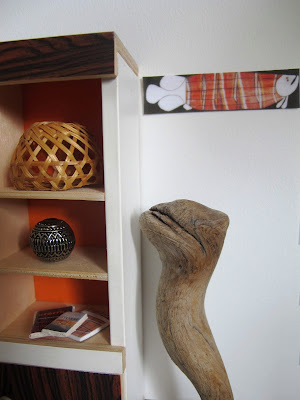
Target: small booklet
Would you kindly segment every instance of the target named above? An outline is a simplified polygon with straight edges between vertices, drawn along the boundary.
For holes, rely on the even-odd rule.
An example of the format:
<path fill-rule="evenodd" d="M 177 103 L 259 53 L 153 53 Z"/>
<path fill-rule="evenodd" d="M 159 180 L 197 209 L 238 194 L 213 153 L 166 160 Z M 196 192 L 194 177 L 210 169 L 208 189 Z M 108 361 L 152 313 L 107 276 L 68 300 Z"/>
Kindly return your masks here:
<path fill-rule="evenodd" d="M 83 324 L 79 326 L 79 328 L 70 335 L 69 338 L 81 342 L 93 336 L 102 330 L 109 326 L 109 319 L 104 316 L 104 315 L 86 310 L 82 311 L 82 312 L 87 314 L 88 318 Z"/>
<path fill-rule="evenodd" d="M 66 307 L 55 308 L 53 309 L 41 310 L 35 313 L 34 317 L 34 321 L 33 324 L 29 338 L 32 339 L 48 336 L 48 335 L 41 331 L 44 328 L 58 317 L 64 313 L 70 311 L 74 311 L 74 306 L 64 306 Z"/>
<path fill-rule="evenodd" d="M 42 328 L 42 332 L 50 336 L 63 337 L 67 337 L 77 329 L 88 317 L 87 313 L 79 312 L 66 312 L 57 318 L 43 329 Z"/>

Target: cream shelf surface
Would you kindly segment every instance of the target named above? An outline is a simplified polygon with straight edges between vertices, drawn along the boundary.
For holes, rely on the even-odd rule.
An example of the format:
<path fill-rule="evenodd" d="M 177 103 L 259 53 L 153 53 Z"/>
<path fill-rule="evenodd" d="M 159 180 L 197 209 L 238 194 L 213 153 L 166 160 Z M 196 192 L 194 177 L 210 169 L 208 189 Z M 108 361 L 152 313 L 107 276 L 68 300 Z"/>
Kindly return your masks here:
<path fill-rule="evenodd" d="M 49 338 L 29 339 L 29 336 L 33 322 L 35 312 L 41 310 L 54 308 L 62 306 L 67 304 L 36 301 L 28 307 L 10 324 L 0 332 L 0 350 L 5 347 L 6 362 L 13 362 L 15 357 L 20 364 L 20 354 L 15 354 L 15 349 L 12 353 L 7 351 L 7 346 L 18 344 L 25 357 L 23 363 L 31 363 L 29 358 L 34 356 L 35 364 L 42 366 L 46 366 L 51 367 L 54 360 L 46 356 L 53 347 L 56 347 L 55 367 L 66 368 L 77 370 L 83 370 L 83 366 L 86 364 L 89 371 L 112 373 L 122 373 L 124 369 L 124 348 L 120 346 L 110 346 L 110 329 L 107 328 L 97 334 L 84 342 L 79 342 L 66 338 Z M 68 351 L 73 351 L 78 350 L 78 357 L 74 358 L 72 365 L 69 365 L 69 361 L 64 357 L 60 359 L 59 354 L 68 354 Z M 94 306 L 75 305 L 76 310 L 82 310 L 87 307 L 96 311 L 107 310 L 98 306 Z M 94 359 L 97 360 L 97 365 L 94 365 Z"/>
<path fill-rule="evenodd" d="M 4 188 L 0 188 L 0 198 L 5 199 L 40 199 L 73 200 L 96 201 L 105 201 L 105 195 L 104 188 L 91 188 L 89 187 L 73 189 L 62 191 L 25 191 L 17 190 L 11 187 L 6 187 Z"/>
<path fill-rule="evenodd" d="M 81 247 L 77 246 L 67 259 L 58 262 L 50 263 L 41 261 L 33 252 L 29 247 L 23 249 L 1 260 L 0 261 L 0 272 L 5 273 L 10 273 L 29 274 L 39 276 L 43 276 L 80 279 L 98 280 L 107 281 L 108 279 L 106 254 L 106 250 L 101 248 L 86 246 L 88 247 Z"/>

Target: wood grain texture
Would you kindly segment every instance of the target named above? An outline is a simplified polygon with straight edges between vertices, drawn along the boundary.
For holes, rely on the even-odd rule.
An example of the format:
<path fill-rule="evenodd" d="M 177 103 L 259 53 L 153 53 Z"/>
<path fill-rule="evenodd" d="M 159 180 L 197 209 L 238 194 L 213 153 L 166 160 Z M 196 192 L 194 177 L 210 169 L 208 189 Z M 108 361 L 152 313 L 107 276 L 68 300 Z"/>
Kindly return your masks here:
<path fill-rule="evenodd" d="M 13 273 L 28 274 L 38 276 L 46 276 L 64 278 L 83 279 L 108 281 L 106 250 L 95 246 L 76 246 L 68 258 L 62 261 L 53 263 L 42 262 L 33 252 L 31 248 L 26 247 L 4 259 L 0 259 L 0 273 Z"/>
<path fill-rule="evenodd" d="M 48 199 L 66 200 L 101 201 L 105 201 L 105 192 L 103 187 L 87 187 L 72 189 L 63 192 L 59 191 L 20 191 L 11 187 L 0 188 L 0 199 L 41 199 L 50 200 Z M 6 168 L 9 163 L 9 161 L 6 165 Z"/>
<path fill-rule="evenodd" d="M 103 330 L 89 339 L 83 342 L 78 342 L 68 338 L 64 338 L 57 340 L 57 338 L 46 337 L 33 340 L 29 338 L 34 319 L 34 316 L 37 311 L 61 307 L 72 304 L 66 303 L 54 302 L 36 301 L 19 314 L 17 318 L 13 322 L 0 332 L 0 339 L 3 341 L 41 346 L 48 346 L 70 348 L 85 350 L 112 352 L 123 353 L 123 349 L 124 348 L 110 345 L 110 331 L 109 327 Z M 92 311 L 108 313 L 108 306 L 97 306 L 83 305 L 75 304 L 75 310 L 79 312 L 88 308 Z"/>
<path fill-rule="evenodd" d="M 119 53 L 127 64 L 132 70 L 135 74 L 137 77 L 139 73 L 138 69 L 138 66 L 133 58 L 119 38 L 115 33 L 114 35 L 116 47 L 116 53 Z M 117 73 L 118 75 L 118 70 Z"/>
<path fill-rule="evenodd" d="M 115 68 L 115 44 L 113 31 L 106 33 L 98 33 L 44 38 L 5 42 L 0 43 L 0 84 L 24 83 L 55 80 L 77 79 L 103 77 L 113 77 L 116 75 Z"/>
<path fill-rule="evenodd" d="M 30 232 L 28 220 L 27 202 L 23 200 L 10 200 L 2 199 L 0 202 L 0 259 L 8 257 L 18 251 L 28 243 L 28 237 Z M 0 279 L 0 304 L 2 305 L 0 315 L 0 330 L 7 324 L 13 321 L 19 313 L 23 311 L 27 306 L 33 302 L 35 297 L 34 290 L 33 277 L 28 275 L 26 278 L 24 275 L 1 274 Z"/>
<path fill-rule="evenodd" d="M 1 314 L 0 323 L 0 333 L 5 328 L 11 324 L 19 315 L 23 313 L 26 308 L 35 301 L 35 296 L 34 281 L 32 276 L 28 275 L 27 276 L 19 274 L 15 275 L 9 274 L 1 274 L 0 281 L 0 299 L 1 309 L 0 316 Z"/>
<path fill-rule="evenodd" d="M 12 399 L 17 400 L 81 400 L 85 399 L 102 400 L 121 400 L 120 377 L 116 375 L 110 375 L 73 371 L 57 369 L 33 367 L 9 364 L 0 364 L 0 396 L 8 396 Z"/>
<path fill-rule="evenodd" d="M 0 94 L 0 146 L 1 150 L 0 165 L 0 187 L 6 187 L 11 185 L 9 175 L 9 166 L 12 155 L 24 130 L 22 110 L 22 97 L 21 88 L 18 86 L 10 86 L 8 87 L 1 87 Z"/>
<path fill-rule="evenodd" d="M 195 202 L 187 200 L 178 200 L 173 202 L 160 204 L 143 213 L 140 218 L 141 229 L 158 251 L 162 262 L 162 271 L 158 287 L 156 308 L 158 328 L 165 347 L 172 360 L 183 371 L 193 384 L 203 400 L 233 400 L 233 395 L 225 368 L 206 318 L 204 304 L 206 290 L 222 249 L 229 222 L 227 215 L 219 211 L 214 210 Z"/>

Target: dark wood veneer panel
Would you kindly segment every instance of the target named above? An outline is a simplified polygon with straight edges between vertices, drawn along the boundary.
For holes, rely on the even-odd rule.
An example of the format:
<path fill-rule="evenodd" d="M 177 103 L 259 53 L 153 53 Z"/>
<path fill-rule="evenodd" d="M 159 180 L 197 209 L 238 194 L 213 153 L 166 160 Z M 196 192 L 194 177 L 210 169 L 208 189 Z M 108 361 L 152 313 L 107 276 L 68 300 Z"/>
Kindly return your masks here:
<path fill-rule="evenodd" d="M 7 84 L 37 82 L 50 80 L 73 79 L 77 79 L 108 76 L 115 76 L 115 40 L 113 31 L 108 33 L 100 33 L 54 37 L 6 42 L 0 43 L 0 85 Z"/>
<path fill-rule="evenodd" d="M 121 400 L 120 376 L 115 375 L 109 375 L 74 371 L 57 369 L 35 367 L 7 364 L 0 364 L 0 396 L 7 396 L 14 400 Z"/>

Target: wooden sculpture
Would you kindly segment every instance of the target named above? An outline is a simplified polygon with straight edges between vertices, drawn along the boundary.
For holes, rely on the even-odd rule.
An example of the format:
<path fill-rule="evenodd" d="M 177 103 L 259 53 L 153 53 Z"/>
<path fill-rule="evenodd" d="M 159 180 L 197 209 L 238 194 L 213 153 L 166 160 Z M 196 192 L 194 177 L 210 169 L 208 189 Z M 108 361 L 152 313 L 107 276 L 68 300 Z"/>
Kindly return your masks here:
<path fill-rule="evenodd" d="M 195 202 L 187 200 L 175 200 L 177 201 L 157 205 L 142 214 L 140 218 L 141 229 L 158 251 L 162 262 L 162 271 L 159 283 L 156 302 L 157 323 L 162 340 L 167 351 L 174 363 L 181 369 L 194 385 L 202 400 L 234 400 L 227 374 L 207 321 L 204 308 L 204 300 L 207 287 L 221 252 L 229 222 L 228 216 L 222 212 L 214 210 Z"/>

